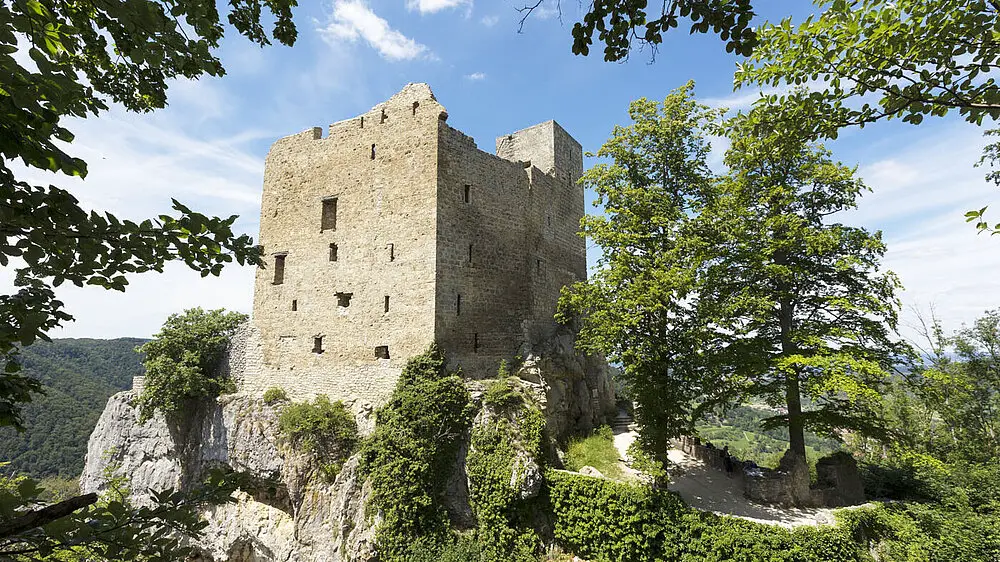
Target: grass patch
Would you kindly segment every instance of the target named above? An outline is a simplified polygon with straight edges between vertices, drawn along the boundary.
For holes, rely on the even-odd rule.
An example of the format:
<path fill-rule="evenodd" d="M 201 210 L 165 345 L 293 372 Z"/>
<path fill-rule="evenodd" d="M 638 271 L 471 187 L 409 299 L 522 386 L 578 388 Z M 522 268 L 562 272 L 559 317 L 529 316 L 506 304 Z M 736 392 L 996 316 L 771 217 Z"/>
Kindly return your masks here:
<path fill-rule="evenodd" d="M 613 433 L 610 427 L 602 426 L 593 434 L 585 438 L 572 440 L 568 446 L 565 461 L 568 470 L 577 471 L 585 466 L 592 466 L 609 478 L 622 479 L 624 475 L 619 461 L 620 457 L 618 450 L 614 447 Z"/>

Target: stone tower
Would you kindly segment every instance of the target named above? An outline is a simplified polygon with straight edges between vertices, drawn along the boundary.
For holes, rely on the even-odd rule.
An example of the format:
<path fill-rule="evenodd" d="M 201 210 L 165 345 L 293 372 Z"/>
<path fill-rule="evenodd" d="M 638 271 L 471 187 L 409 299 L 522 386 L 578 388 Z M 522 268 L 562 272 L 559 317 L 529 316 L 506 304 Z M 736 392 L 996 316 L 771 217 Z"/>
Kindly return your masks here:
<path fill-rule="evenodd" d="M 446 352 L 451 368 L 460 367 L 467 377 L 482 378 L 495 375 L 499 362 L 550 336 L 555 328 L 552 318 L 561 286 L 586 278 L 585 241 L 577 235 L 584 210 L 583 188 L 576 183 L 582 172 L 582 147 L 553 120 L 498 138 L 495 156 L 478 149 L 473 139 L 446 124 L 447 114 L 426 84 L 411 84 L 365 114 L 331 125 L 326 133 L 318 127 L 276 141 L 268 154 L 265 167 L 260 236 L 266 266 L 256 272 L 252 338 L 246 342 L 250 364 L 241 375 L 243 385 L 253 391 L 280 385 L 293 395 L 327 393 L 334 397 L 354 396 L 378 404 L 388 396 L 405 361 L 435 341 Z"/>

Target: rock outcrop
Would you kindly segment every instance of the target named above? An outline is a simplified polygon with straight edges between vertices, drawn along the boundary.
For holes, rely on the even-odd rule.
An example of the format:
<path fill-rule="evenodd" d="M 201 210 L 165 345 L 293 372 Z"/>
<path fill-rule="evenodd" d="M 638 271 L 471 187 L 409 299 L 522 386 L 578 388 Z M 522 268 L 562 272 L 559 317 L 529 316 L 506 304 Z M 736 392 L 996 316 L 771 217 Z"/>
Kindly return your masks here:
<path fill-rule="evenodd" d="M 357 457 L 348 460 L 333 482 L 325 482 L 302 456 L 278 444 L 276 411 L 257 398 L 242 394 L 224 396 L 212 404 L 202 405 L 186 416 L 182 427 L 171 426 L 159 415 L 140 426 L 136 409 L 131 405 L 135 393 L 125 392 L 112 396 L 91 437 L 80 489 L 85 492 L 102 491 L 108 472 L 127 476 L 136 501 L 145 501 L 143 491 L 190 487 L 206 469 L 221 465 L 280 483 L 274 497 L 257 498 L 241 493 L 236 502 L 211 508 L 203 514 L 209 524 L 197 545 L 206 561 L 307 560 L 332 562 L 369 559 L 373 545 L 373 527 L 364 510 L 369 492 L 359 474 Z"/>

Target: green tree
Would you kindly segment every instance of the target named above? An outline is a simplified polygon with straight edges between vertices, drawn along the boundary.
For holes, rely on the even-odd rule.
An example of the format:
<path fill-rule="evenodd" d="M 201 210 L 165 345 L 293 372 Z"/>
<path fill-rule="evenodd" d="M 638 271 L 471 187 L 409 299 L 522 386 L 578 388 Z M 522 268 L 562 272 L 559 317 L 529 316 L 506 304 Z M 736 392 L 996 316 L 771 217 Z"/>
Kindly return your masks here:
<path fill-rule="evenodd" d="M 244 313 L 227 312 L 223 309 L 205 311 L 200 308 L 192 308 L 181 314 L 172 314 L 152 340 L 136 348 L 137 352 L 145 355 L 145 385 L 138 402 L 140 423 L 145 422 L 158 410 L 169 418 L 177 414 L 192 401 L 215 397 L 226 391 L 235 391 L 234 384 L 219 368 L 230 338 L 238 326 L 248 318 Z"/>
<path fill-rule="evenodd" d="M 605 214 L 585 217 L 582 231 L 604 251 L 590 280 L 564 290 L 560 300 L 558 319 L 565 321 L 581 316 L 580 346 L 606 354 L 611 361 L 622 366 L 621 379 L 637 402 L 636 416 L 640 426 L 639 438 L 650 452 L 665 453 L 670 438 L 693 430 L 694 398 L 700 396 L 706 405 L 728 400 L 725 387 L 715 384 L 699 360 L 700 326 L 694 321 L 688 300 L 695 288 L 692 239 L 689 235 L 695 213 L 700 211 L 714 182 L 707 164 L 709 148 L 704 128 L 719 118 L 721 114 L 693 101 L 693 82 L 667 95 L 662 103 L 643 99 L 632 102 L 628 111 L 633 124 L 615 129 L 596 155 L 611 161 L 595 165 L 583 175 L 582 183 L 596 192 Z"/>
<path fill-rule="evenodd" d="M 988 310 L 969 326 L 964 327 L 950 336 L 946 335 L 940 321 L 933 316 L 925 334 L 930 349 L 925 350 L 925 364 L 916 369 L 909 379 L 907 389 L 901 389 L 900 393 L 913 398 L 896 398 L 914 403 L 911 409 L 926 412 L 923 423 L 909 423 L 908 419 L 899 420 L 900 431 L 905 431 L 907 426 L 919 429 L 922 438 L 909 444 L 920 451 L 951 462 L 984 463 L 1000 457 L 1000 310 Z"/>
<path fill-rule="evenodd" d="M 787 425 L 793 459 L 805 461 L 805 428 L 827 433 L 836 428 L 872 430 L 887 369 L 905 349 L 892 338 L 898 309 L 896 276 L 878 271 L 885 248 L 879 234 L 831 222 L 831 214 L 853 207 L 864 186 L 850 168 L 831 160 L 828 150 L 807 141 L 798 121 L 772 122 L 760 111 L 732 119 L 723 130 L 733 143 L 725 155 L 728 175 L 713 179 L 704 161 L 708 150 L 701 131 L 716 115 L 690 99 L 690 84 L 667 97 L 661 109 L 644 99 L 631 105 L 632 126 L 617 128 L 598 154 L 612 159 L 612 163 L 596 166 L 583 178 L 598 194 L 607 216 L 585 218 L 583 231 L 606 251 L 593 278 L 564 292 L 560 305 L 561 319 L 583 315 L 582 342 L 623 365 L 623 376 L 637 398 L 643 443 L 662 453 L 666 439 L 691 430 L 691 423 L 716 405 L 735 404 L 754 396 L 785 407 L 788 413 L 770 419 L 770 425 Z"/>
<path fill-rule="evenodd" d="M 743 396 L 754 396 L 787 408 L 787 414 L 769 420 L 789 427 L 790 453 L 804 461 L 806 428 L 825 433 L 844 428 L 865 432 L 876 431 L 881 389 L 887 381 L 887 372 L 908 350 L 894 337 L 899 303 L 894 293 L 901 287 L 894 273 L 880 271 L 880 261 L 886 249 L 880 233 L 833 222 L 833 214 L 853 208 L 865 187 L 853 169 L 833 160 L 828 149 L 808 141 L 806 116 L 776 124 L 766 113 L 756 111 L 734 118 L 725 127 L 732 145 L 723 159 L 730 172 L 719 181 L 717 191 L 702 213 L 699 231 L 704 244 L 699 261 L 696 314 L 712 328 L 712 338 L 701 351 L 726 384 L 735 386 Z"/>
<path fill-rule="evenodd" d="M 54 186 L 39 186 L 19 179 L 11 163 L 19 159 L 26 167 L 80 177 L 87 175 L 86 163 L 65 151 L 74 136 L 64 123 L 65 118 L 96 116 L 115 102 L 132 111 L 143 112 L 165 107 L 168 79 L 223 75 L 224 69 L 215 54 L 225 31 L 215 4 L 191 0 L 144 0 L 100 3 L 45 0 L 14 0 L 0 5 L 0 188 L 0 267 L 15 267 L 15 293 L 0 296 L 0 425 L 20 425 L 19 406 L 43 388 L 37 380 L 18 374 L 17 348 L 45 337 L 46 332 L 72 319 L 52 290 L 65 282 L 124 291 L 130 274 L 162 270 L 166 262 L 178 259 L 204 275 L 218 275 L 227 262 L 259 264 L 258 252 L 250 237 L 232 232 L 235 216 L 224 219 L 202 215 L 174 200 L 175 214 L 134 222 L 103 213 L 85 211 L 73 195 Z M 290 14 L 297 0 L 235 0 L 229 3 L 228 21 L 240 33 L 259 45 L 267 45 L 271 38 L 290 46 L 297 36 Z M 260 23 L 264 6 L 273 14 L 273 29 L 269 34 Z"/>

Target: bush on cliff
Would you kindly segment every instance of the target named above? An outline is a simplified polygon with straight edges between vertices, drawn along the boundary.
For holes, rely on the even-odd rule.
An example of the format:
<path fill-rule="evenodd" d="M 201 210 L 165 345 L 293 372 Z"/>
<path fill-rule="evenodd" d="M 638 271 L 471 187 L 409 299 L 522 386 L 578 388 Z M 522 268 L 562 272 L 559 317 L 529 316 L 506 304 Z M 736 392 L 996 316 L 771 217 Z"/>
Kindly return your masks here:
<path fill-rule="evenodd" d="M 321 394 L 311 403 L 290 403 L 283 408 L 279 416 L 279 432 L 290 445 L 311 455 L 320 462 L 319 469 L 329 481 L 334 480 L 345 462 L 355 450 L 359 441 L 357 424 L 353 415 L 341 401 L 331 402 L 327 396 Z"/>
<path fill-rule="evenodd" d="M 458 448 L 471 423 L 470 397 L 460 377 L 446 372 L 444 357 L 434 345 L 428 351 L 408 361 L 387 404 L 378 410 L 374 433 L 362 446 L 361 469 L 372 483 L 372 496 L 368 509 L 377 510 L 384 516 L 376 537 L 381 561 L 392 562 L 407 559 L 408 553 L 418 544 L 423 550 L 436 551 L 452 541 L 449 518 L 442 501 L 447 480 L 455 469 Z"/>
<path fill-rule="evenodd" d="M 213 398 L 224 392 L 235 390 L 232 381 L 220 374 L 218 369 L 228 344 L 229 339 L 239 325 L 248 318 L 244 313 L 228 312 L 223 309 L 205 311 L 200 308 L 194 308 L 170 316 L 154 339 L 136 348 L 137 352 L 145 354 L 144 364 L 146 371 L 145 387 L 138 401 L 140 423 L 150 419 L 157 410 L 169 417 L 177 413 L 192 400 Z"/>

